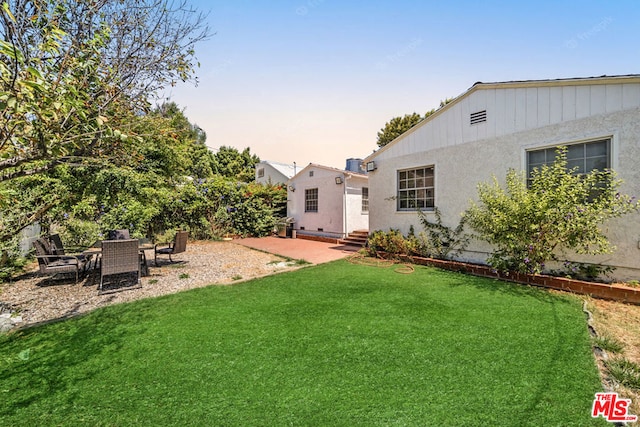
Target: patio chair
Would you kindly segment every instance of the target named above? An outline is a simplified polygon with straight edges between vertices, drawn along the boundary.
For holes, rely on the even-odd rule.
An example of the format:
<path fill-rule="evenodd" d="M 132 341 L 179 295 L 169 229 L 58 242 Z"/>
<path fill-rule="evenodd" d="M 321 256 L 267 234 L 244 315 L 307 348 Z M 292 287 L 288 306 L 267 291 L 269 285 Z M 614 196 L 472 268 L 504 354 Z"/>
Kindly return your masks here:
<path fill-rule="evenodd" d="M 188 231 L 177 231 L 172 243 L 156 244 L 154 248 L 154 261 L 157 267 L 158 264 L 157 261 L 157 255 L 169 255 L 169 261 L 173 263 L 171 256 L 180 253 L 185 252 L 187 243 L 188 235 Z M 159 247 L 167 245 L 167 247 Z"/>
<path fill-rule="evenodd" d="M 36 256 L 39 266 L 39 270 L 41 274 L 52 275 L 67 273 L 75 273 L 75 281 L 78 282 L 81 270 L 84 273 L 86 265 L 86 258 L 78 256 L 53 253 L 52 249 L 47 239 L 40 238 L 34 241 L 33 245 L 36 252 Z"/>
<path fill-rule="evenodd" d="M 102 242 L 101 261 L 100 275 L 101 275 L 99 291 L 102 292 L 105 276 L 128 273 L 137 273 L 137 284 L 140 284 L 141 267 L 138 243 L 138 239 L 128 239 L 126 240 L 107 240 Z"/>
<path fill-rule="evenodd" d="M 108 240 L 126 240 L 131 239 L 130 234 L 128 229 L 120 229 L 116 230 L 109 230 L 108 235 Z"/>
<path fill-rule="evenodd" d="M 50 253 L 54 255 L 67 255 L 65 246 L 63 244 L 59 234 L 53 234 L 48 237 L 49 249 Z M 87 260 L 91 257 L 85 254 L 80 253 L 76 254 L 68 254 L 83 260 Z M 82 248 L 72 248 L 72 249 L 80 251 Z"/>

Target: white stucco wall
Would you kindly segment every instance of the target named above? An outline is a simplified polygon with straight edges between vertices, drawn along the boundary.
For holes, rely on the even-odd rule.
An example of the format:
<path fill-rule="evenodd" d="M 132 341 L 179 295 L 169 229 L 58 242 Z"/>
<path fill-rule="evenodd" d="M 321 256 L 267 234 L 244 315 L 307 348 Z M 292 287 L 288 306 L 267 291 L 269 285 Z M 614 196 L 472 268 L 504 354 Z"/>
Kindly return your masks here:
<path fill-rule="evenodd" d="M 294 218 L 296 229 L 312 233 L 332 235 L 340 238 L 354 230 L 368 229 L 368 215 L 362 213 L 362 187 L 368 185 L 366 176 L 362 176 L 339 170 L 310 164 L 288 182 L 288 203 L 287 216 Z M 318 212 L 305 212 L 305 190 L 318 188 Z M 343 180 L 341 184 L 336 184 L 335 177 L 339 177 Z"/>
<path fill-rule="evenodd" d="M 477 199 L 476 183 L 489 181 L 494 174 L 502 182 L 509 168 L 523 170 L 526 165 L 526 150 L 610 137 L 612 141 L 611 157 L 613 167 L 624 182 L 622 192 L 640 198 L 640 84 L 625 85 L 600 85 L 595 89 L 591 87 L 545 88 L 560 97 L 550 103 L 546 95 L 541 99 L 539 90 L 534 94 L 531 88 L 517 89 L 493 89 L 480 96 L 478 91 L 459 101 L 455 108 L 442 112 L 432 122 L 416 129 L 366 160 L 376 162 L 377 170 L 369 174 L 370 200 L 370 230 L 399 228 L 406 234 L 412 224 L 417 231 L 421 229 L 416 213 L 396 211 L 397 173 L 399 169 L 433 165 L 435 169 L 435 205 L 441 210 L 445 225 L 455 227 L 470 201 Z M 575 261 L 599 263 L 616 267 L 615 277 L 623 280 L 640 279 L 640 213 L 635 213 L 607 223 L 603 228 L 617 249 L 613 254 L 594 257 L 568 255 Z M 463 258 L 473 261 L 485 261 L 490 249 L 489 245 L 474 241 Z M 470 126 L 467 112 L 487 108 L 487 123 Z M 479 98 L 492 100 L 483 105 Z"/>

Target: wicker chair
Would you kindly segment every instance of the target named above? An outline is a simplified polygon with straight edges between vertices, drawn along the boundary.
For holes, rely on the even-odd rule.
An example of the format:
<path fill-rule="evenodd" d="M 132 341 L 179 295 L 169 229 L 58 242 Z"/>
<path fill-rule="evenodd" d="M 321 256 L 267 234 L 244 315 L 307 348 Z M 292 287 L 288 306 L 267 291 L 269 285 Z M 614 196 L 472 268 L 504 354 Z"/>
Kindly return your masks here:
<path fill-rule="evenodd" d="M 108 235 L 108 240 L 126 240 L 131 239 L 130 234 L 128 229 L 121 229 L 117 230 L 109 230 Z"/>
<path fill-rule="evenodd" d="M 49 249 L 51 254 L 56 255 L 67 255 L 65 246 L 63 244 L 59 234 L 53 234 L 48 237 Z M 86 260 L 88 262 L 91 257 L 85 254 L 79 253 L 68 254 L 74 256 L 82 260 Z M 70 248 L 75 251 L 81 251 L 81 248 L 75 247 Z"/>
<path fill-rule="evenodd" d="M 101 263 L 101 276 L 99 290 L 101 293 L 102 291 L 105 276 L 126 273 L 137 273 L 137 284 L 140 284 L 140 258 L 137 238 L 126 240 L 107 240 L 102 242 Z"/>
<path fill-rule="evenodd" d="M 64 273 L 75 273 L 76 284 L 79 279 L 80 273 L 85 271 L 86 263 L 86 259 L 83 257 L 53 253 L 52 248 L 47 239 L 40 238 L 34 241 L 33 245 L 36 252 L 36 257 L 38 261 L 40 274 L 54 275 Z"/>
<path fill-rule="evenodd" d="M 173 263 L 171 256 L 180 253 L 185 252 L 188 238 L 188 231 L 178 231 L 175 236 L 173 242 L 168 244 L 156 244 L 154 248 L 154 261 L 157 267 L 158 264 L 157 261 L 157 255 L 169 255 L 169 261 Z M 159 247 L 167 245 L 167 247 Z"/>

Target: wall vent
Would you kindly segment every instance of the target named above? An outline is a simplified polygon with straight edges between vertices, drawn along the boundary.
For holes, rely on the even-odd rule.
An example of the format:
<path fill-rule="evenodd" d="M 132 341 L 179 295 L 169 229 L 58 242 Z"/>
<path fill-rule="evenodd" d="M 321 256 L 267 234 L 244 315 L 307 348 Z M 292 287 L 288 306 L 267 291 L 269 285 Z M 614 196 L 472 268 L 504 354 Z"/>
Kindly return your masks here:
<path fill-rule="evenodd" d="M 487 121 L 487 115 L 486 110 L 476 112 L 470 114 L 470 124 L 472 125 L 481 123 Z"/>

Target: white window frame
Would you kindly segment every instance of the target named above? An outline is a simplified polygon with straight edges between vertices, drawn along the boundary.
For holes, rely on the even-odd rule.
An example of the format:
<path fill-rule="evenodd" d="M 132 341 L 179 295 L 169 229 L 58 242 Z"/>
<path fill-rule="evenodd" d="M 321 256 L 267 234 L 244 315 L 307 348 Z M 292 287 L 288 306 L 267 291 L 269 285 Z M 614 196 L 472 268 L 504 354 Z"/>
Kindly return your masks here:
<path fill-rule="evenodd" d="M 362 187 L 362 200 L 361 209 L 362 213 L 368 213 L 369 211 L 369 188 L 367 187 Z"/>
<path fill-rule="evenodd" d="M 396 209 L 399 212 L 410 212 L 420 210 L 433 211 L 435 207 L 435 165 L 428 165 L 419 167 L 398 170 L 396 176 L 397 181 L 396 196 L 397 200 Z"/>
<path fill-rule="evenodd" d="M 311 188 L 309 189 L 305 189 L 305 212 L 316 213 L 318 212 L 319 204 L 318 188 Z"/>

